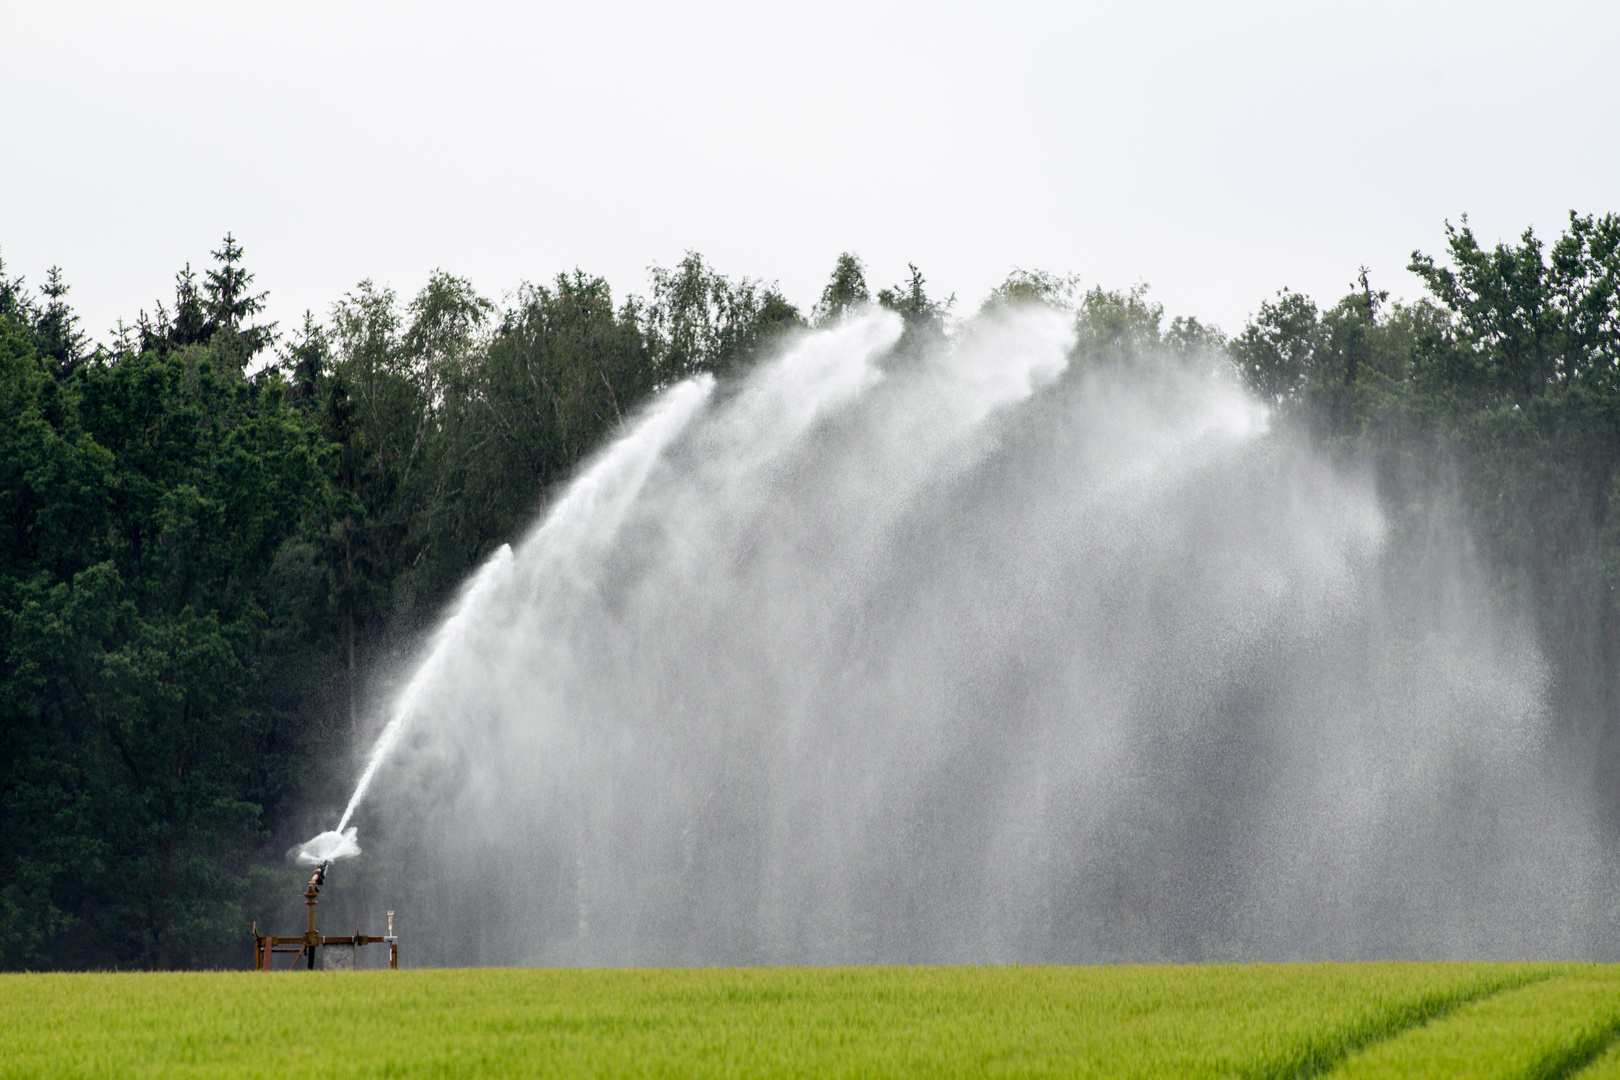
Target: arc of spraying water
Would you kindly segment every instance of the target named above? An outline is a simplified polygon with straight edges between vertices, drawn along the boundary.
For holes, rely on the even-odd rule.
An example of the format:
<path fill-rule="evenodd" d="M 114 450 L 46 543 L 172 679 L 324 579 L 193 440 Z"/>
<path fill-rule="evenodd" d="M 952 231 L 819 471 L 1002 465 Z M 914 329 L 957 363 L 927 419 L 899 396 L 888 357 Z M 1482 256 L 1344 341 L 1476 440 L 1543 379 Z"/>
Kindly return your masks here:
<path fill-rule="evenodd" d="M 524 545 L 526 557 L 533 550 L 543 561 L 551 548 L 605 544 L 617 531 L 659 457 L 697 413 L 715 386 L 711 375 L 686 380 L 667 390 L 640 420 L 572 484 Z M 350 824 L 379 771 L 407 729 L 425 692 L 432 686 L 474 620 L 509 583 L 515 566 L 512 547 L 504 544 L 476 574 L 453 611 L 434 634 L 427 654 L 406 684 L 374 746 L 336 829 L 321 833 L 296 849 L 299 862 L 316 862 L 359 854 L 356 831 Z"/>

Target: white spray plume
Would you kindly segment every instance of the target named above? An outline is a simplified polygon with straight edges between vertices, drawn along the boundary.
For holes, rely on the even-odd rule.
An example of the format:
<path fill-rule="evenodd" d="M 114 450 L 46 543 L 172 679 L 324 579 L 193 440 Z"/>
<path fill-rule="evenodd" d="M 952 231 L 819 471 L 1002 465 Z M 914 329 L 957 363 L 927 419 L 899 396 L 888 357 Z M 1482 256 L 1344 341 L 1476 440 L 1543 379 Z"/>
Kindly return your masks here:
<path fill-rule="evenodd" d="M 1156 960 L 1591 955 L 1602 946 L 1606 867 L 1589 809 L 1550 764 L 1546 674 L 1526 623 L 1496 601 L 1463 533 L 1444 513 L 1394 529 L 1370 474 L 1340 465 L 1280 430 L 1219 360 L 1076 358 L 1072 317 L 1035 308 L 983 316 L 926 354 L 897 348 L 903 325 L 891 312 L 869 312 L 794 339 L 717 396 L 702 382 L 675 387 L 583 473 L 526 539 L 479 570 L 410 675 L 342 823 L 366 800 L 372 884 L 419 914 L 425 963 L 693 964 Z"/>
<path fill-rule="evenodd" d="M 357 828 L 351 827 L 343 831 L 333 830 L 323 832 L 295 848 L 292 854 L 300 865 L 313 866 L 325 862 L 334 861 L 359 855 L 361 851 L 357 839 Z"/>
<path fill-rule="evenodd" d="M 555 569 L 567 558 L 574 558 L 609 541 L 664 448 L 686 426 L 712 391 L 714 379 L 706 375 L 682 382 L 665 393 L 635 426 L 573 482 L 524 545 L 527 554 Z M 510 589 L 513 549 L 504 543 L 466 585 L 453 611 L 432 636 L 426 654 L 397 697 L 390 716 L 374 746 L 336 829 L 321 833 L 296 849 L 298 861 L 308 864 L 358 855 L 357 828 L 348 827 L 383 764 L 388 760 L 417 713 L 424 690 L 443 677 L 446 663 L 465 643 L 468 628 L 503 590 Z"/>

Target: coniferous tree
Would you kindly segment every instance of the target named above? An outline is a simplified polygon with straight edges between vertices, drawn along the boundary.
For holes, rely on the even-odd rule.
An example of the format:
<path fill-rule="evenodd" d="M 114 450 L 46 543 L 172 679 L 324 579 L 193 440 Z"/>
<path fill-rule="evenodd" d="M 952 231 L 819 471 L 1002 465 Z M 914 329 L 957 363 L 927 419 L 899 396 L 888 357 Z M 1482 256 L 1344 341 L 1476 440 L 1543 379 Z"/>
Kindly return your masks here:
<path fill-rule="evenodd" d="M 34 321 L 35 345 L 42 357 L 55 366 L 58 374 L 64 376 L 72 372 L 84 359 L 87 338 L 78 328 L 79 319 L 65 300 L 70 287 L 63 280 L 59 267 L 53 266 L 47 272 L 47 280 L 40 290 L 45 299 Z"/>
<path fill-rule="evenodd" d="M 220 250 L 210 252 L 218 265 L 205 273 L 203 311 L 206 317 L 200 332 L 202 340 L 215 341 L 222 361 L 240 370 L 258 354 L 274 342 L 275 324 L 249 325 L 248 320 L 263 309 L 268 291 L 255 294 L 250 291 L 254 276 L 240 264 L 244 251 L 231 234 L 227 232 Z"/>

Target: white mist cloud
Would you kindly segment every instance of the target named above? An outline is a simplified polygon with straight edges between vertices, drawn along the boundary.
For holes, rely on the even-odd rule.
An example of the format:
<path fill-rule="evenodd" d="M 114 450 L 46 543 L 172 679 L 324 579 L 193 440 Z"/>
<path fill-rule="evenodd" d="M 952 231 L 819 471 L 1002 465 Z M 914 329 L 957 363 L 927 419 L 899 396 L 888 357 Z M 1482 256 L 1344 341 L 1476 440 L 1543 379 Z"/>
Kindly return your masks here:
<path fill-rule="evenodd" d="M 431 962 L 708 963 L 1566 955 L 1603 947 L 1588 919 L 1609 871 L 1580 803 L 1563 795 L 1545 751 L 1544 670 L 1524 626 L 1498 610 L 1464 542 L 1397 550 L 1370 479 L 1264 428 L 1263 409 L 1218 367 L 1174 360 L 1071 366 L 1069 324 L 1048 310 L 999 312 L 927 357 L 896 356 L 897 318 L 879 311 L 796 337 L 734 387 L 677 387 L 587 469 L 532 537 L 479 573 L 401 695 L 370 796 L 354 817 L 379 862 L 358 871 L 417 914 Z"/>

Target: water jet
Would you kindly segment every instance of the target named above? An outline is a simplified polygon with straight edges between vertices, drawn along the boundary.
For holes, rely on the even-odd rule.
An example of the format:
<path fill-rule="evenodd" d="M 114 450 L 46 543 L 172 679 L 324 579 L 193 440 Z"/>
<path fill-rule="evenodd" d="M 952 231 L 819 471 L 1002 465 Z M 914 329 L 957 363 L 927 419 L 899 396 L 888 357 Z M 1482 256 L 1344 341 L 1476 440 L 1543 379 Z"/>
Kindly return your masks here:
<path fill-rule="evenodd" d="M 708 381 L 674 385 L 563 491 L 532 532 L 480 568 L 408 674 L 336 833 L 360 823 L 407 873 L 388 885 L 411 897 L 429 963 L 695 964 L 1580 956 L 1607 940 L 1600 916 L 1610 869 L 1586 802 L 1562 782 L 1549 751 L 1546 673 L 1527 622 L 1498 600 L 1454 517 L 1395 521 L 1368 469 L 1333 460 L 1281 430 L 1220 357 L 1149 356 L 1130 362 L 1077 353 L 1070 315 L 1030 308 L 987 314 L 925 357 L 895 355 L 901 320 L 877 310 L 795 338 L 717 395 Z"/>

